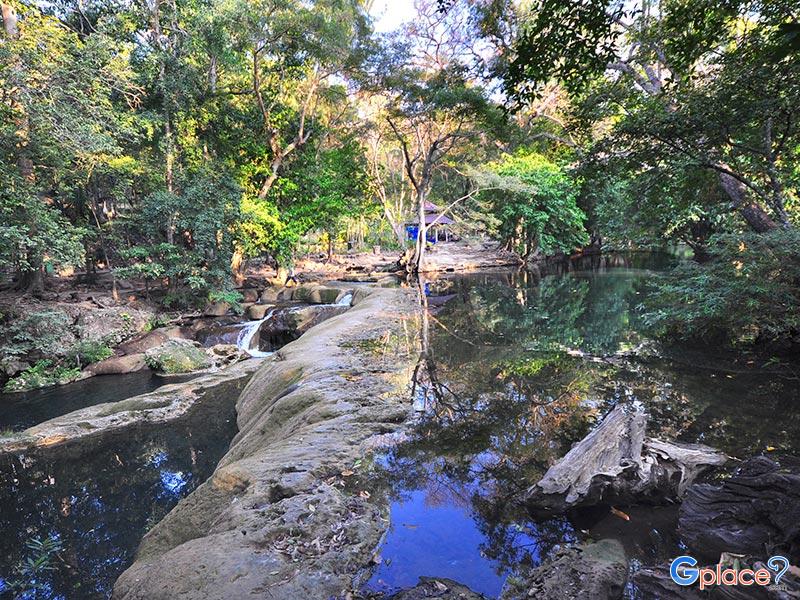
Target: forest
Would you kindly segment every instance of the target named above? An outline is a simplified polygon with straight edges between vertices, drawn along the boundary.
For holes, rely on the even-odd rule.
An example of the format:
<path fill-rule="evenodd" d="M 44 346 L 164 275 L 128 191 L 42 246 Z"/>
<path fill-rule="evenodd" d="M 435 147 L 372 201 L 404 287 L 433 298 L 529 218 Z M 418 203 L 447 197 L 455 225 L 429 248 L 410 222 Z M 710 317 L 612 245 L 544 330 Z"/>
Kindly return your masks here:
<path fill-rule="evenodd" d="M 290 267 L 298 254 L 380 246 L 403 251 L 406 243 L 403 226 L 428 199 L 453 208 L 465 235 L 484 235 L 527 259 L 575 252 L 591 244 L 608 249 L 686 246 L 695 259 L 662 294 L 652 319 L 681 335 L 727 334 L 732 340 L 791 339 L 797 330 L 796 249 L 798 120 L 797 26 L 794 2 L 668 2 L 618 6 L 611 2 L 417 2 L 418 19 L 381 34 L 372 30 L 369 4 L 357 2 L 103 2 L 3 2 L 1 205 L 0 265 L 19 291 L 42 294 L 53 274 L 108 269 L 118 278 L 136 278 L 164 291 L 163 302 L 176 306 L 235 296 L 234 285 L 249 259 L 267 259 L 277 267 Z"/>
<path fill-rule="evenodd" d="M 604 437 L 640 440 L 634 460 L 659 465 L 661 475 L 617 485 L 603 505 L 615 521 L 643 519 L 641 499 L 681 508 L 681 546 L 765 561 L 764 544 L 727 548 L 694 531 L 709 509 L 694 484 L 695 472 L 718 469 L 721 453 L 739 459 L 795 449 L 800 435 L 796 363 L 800 340 L 800 4 L 792 0 L 0 0 L 0 414 L 0 476 L 18 509 L 0 509 L 0 525 L 16 546 L 0 544 L 0 597 L 41 598 L 177 598 L 181 583 L 147 588 L 162 555 L 180 571 L 197 558 L 174 540 L 197 540 L 210 567 L 250 564 L 223 589 L 201 585 L 186 598 L 227 597 L 275 587 L 276 597 L 375 598 L 516 598 L 514 576 L 526 582 L 520 597 L 556 598 L 567 583 L 534 570 L 558 548 L 601 526 L 583 527 L 572 506 L 541 498 L 555 481 L 586 479 L 571 450 Z M 353 553 L 395 548 L 373 522 L 390 508 L 435 529 L 429 508 L 471 505 L 469 532 L 476 526 L 497 576 L 427 572 L 398 554 L 395 567 L 375 553 L 368 587 L 334 588 L 359 558 L 329 558 L 349 543 Z M 253 546 L 215 544 L 178 499 L 199 494 L 208 505 L 257 489 L 253 507 L 304 501 L 294 513 L 303 533 L 220 512 L 276 555 L 272 583 L 254 582 Z M 86 526 L 97 549 L 85 550 L 76 529 L 52 524 L 73 514 L 106 523 L 112 508 L 75 504 L 77 480 L 98 499 L 113 489 L 114 504 L 130 501 L 112 475 L 118 466 L 141 464 L 129 485 L 164 489 L 131 512 L 139 524 L 117 527 L 99 542 L 99 525 Z M 394 433 L 401 421 L 352 398 L 387 398 L 402 379 L 424 424 L 409 419 L 412 443 L 368 460 L 338 438 Z M 792 484 L 764 489 L 795 517 L 800 495 L 800 468 L 787 461 Z M 82 445 L 105 443 L 71 480 L 69 451 L 45 457 L 47 449 Z M 353 403 L 353 427 L 336 422 L 331 436 L 300 428 L 336 413 Z M 626 559 L 653 568 L 636 598 L 680 598 L 662 590 L 657 567 L 629 554 Z M 170 383 L 197 395 L 201 412 L 154 394 Z M 793 561 L 800 541 L 773 521 L 768 536 Z M 298 436 L 311 459 L 251 435 Z M 303 477 L 311 473 L 336 492 L 318 505 Z M 47 465 L 24 487 L 25 447 Z M 577 508 L 606 495 L 591 477 Z M 309 469 L 267 471 L 265 464 L 308 460 Z M 160 455 L 182 463 L 150 482 Z M 696 464 L 681 443 L 713 444 Z M 110 433 L 129 426 L 138 432 L 117 448 Z M 569 597 L 623 597 L 594 587 Z M 332 355 L 330 365 L 317 362 L 315 340 Z M 413 498 L 423 488 L 430 494 L 424 511 Z M 378 373 L 411 368 L 390 382 Z M 51 481 L 52 495 L 44 497 L 36 481 Z M 441 573 L 447 592 L 424 578 Z M 358 335 L 340 332 L 349 317 Z M 304 413 L 321 396 L 331 403 Z M 785 423 L 766 426 L 786 410 Z M 197 461 L 198 447 L 215 449 Z M 625 418 L 615 407 L 630 400 Z"/>

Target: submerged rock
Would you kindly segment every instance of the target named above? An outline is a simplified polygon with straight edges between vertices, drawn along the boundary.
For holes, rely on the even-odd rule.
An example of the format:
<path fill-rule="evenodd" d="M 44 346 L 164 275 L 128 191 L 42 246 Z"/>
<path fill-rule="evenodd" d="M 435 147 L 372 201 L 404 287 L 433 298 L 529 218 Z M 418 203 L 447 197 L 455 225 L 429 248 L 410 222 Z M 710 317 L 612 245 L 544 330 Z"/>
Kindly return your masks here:
<path fill-rule="evenodd" d="M 608 600 L 621 598 L 626 585 L 628 569 L 627 560 L 621 542 L 611 539 L 606 539 L 593 543 L 569 547 L 557 552 L 554 557 L 510 582 L 501 596 L 501 600 L 525 600 L 532 598 L 539 600 Z"/>
<path fill-rule="evenodd" d="M 420 577 L 420 583 L 416 586 L 410 589 L 402 591 L 387 598 L 386 600 L 424 600 L 428 599 L 449 600 L 486 600 L 486 597 L 471 590 L 466 586 L 445 578 Z"/>
<path fill-rule="evenodd" d="M 695 484 L 689 490 L 679 512 L 679 524 L 681 535 L 689 547 L 699 555 L 715 559 L 724 551 L 766 558 L 777 553 L 783 553 L 796 560 L 800 555 L 800 459 L 793 457 L 775 459 L 759 456 L 745 461 L 730 479 L 723 481 L 720 485 Z"/>
<path fill-rule="evenodd" d="M 529 490 L 526 505 L 535 513 L 548 516 L 562 513 L 574 507 L 610 503 L 664 502 L 680 498 L 699 475 L 727 463 L 728 457 L 712 448 L 697 444 L 685 444 L 645 438 L 646 420 L 643 406 L 637 402 L 629 405 L 619 404 L 604 418 L 602 422 L 545 473 L 541 480 Z"/>
<path fill-rule="evenodd" d="M 145 352 L 145 360 L 148 366 L 155 371 L 167 374 L 173 374 L 188 373 L 208 368 L 213 364 L 211 358 L 191 341 L 179 339 L 171 339 L 159 346 L 150 349 Z"/>

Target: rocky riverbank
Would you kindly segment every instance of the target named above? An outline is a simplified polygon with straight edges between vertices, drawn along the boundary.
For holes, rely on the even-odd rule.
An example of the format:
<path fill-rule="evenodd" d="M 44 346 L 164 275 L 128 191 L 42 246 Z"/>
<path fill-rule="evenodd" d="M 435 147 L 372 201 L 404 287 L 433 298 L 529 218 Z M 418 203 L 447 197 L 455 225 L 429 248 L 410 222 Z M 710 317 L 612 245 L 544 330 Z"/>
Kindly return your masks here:
<path fill-rule="evenodd" d="M 195 598 L 199 599 L 234 598 L 258 595 L 273 598 L 324 598 L 347 595 L 355 575 L 373 561 L 373 553 L 388 524 L 385 518 L 387 507 L 370 500 L 369 490 L 351 487 L 347 480 L 368 462 L 368 451 L 387 434 L 403 428 L 411 412 L 407 391 L 418 349 L 416 340 L 418 309 L 413 293 L 403 289 L 375 289 L 354 298 L 354 308 L 317 326 L 307 335 L 283 348 L 254 376 L 237 403 L 239 432 L 213 476 L 180 504 L 147 534 L 141 545 L 136 562 L 118 579 L 113 597 L 122 599 Z"/>
<path fill-rule="evenodd" d="M 244 361 L 230 366 L 217 372 L 204 374 L 190 381 L 166 385 L 151 393 L 132 397 L 122 401 L 95 405 L 45 422 L 20 432 L 11 433 L 0 439 L 0 453 L 19 453 L 34 448 L 54 447 L 99 437 L 140 425 L 166 423 L 182 417 L 195 405 L 211 395 L 220 396 L 238 395 L 260 365 L 260 361 Z"/>

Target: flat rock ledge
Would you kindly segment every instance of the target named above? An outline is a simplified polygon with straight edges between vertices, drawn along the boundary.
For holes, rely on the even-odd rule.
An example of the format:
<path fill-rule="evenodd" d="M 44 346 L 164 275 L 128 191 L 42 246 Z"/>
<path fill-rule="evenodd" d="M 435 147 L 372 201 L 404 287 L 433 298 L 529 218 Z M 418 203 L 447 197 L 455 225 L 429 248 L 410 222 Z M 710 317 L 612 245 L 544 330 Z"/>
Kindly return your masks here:
<path fill-rule="evenodd" d="M 17 453 L 36 448 L 58 447 L 64 444 L 96 438 L 131 427 L 164 423 L 180 418 L 209 394 L 235 396 L 243 390 L 247 382 L 260 365 L 260 361 L 251 360 L 238 363 L 216 372 L 204 374 L 189 381 L 164 385 L 155 391 L 116 402 L 98 404 L 63 415 L 0 439 L 0 453 Z"/>
<path fill-rule="evenodd" d="M 372 562 L 373 554 L 387 526 L 388 507 L 348 481 L 376 437 L 402 430 L 411 413 L 408 388 L 417 351 L 416 340 L 418 309 L 413 292 L 401 289 L 377 289 L 355 297 L 353 309 L 318 325 L 276 353 L 274 361 L 264 365 L 251 380 L 237 402 L 239 432 L 211 478 L 181 502 L 145 536 L 134 564 L 117 580 L 112 597 L 122 600 L 266 598 L 283 599 L 346 597 L 355 574 Z"/>

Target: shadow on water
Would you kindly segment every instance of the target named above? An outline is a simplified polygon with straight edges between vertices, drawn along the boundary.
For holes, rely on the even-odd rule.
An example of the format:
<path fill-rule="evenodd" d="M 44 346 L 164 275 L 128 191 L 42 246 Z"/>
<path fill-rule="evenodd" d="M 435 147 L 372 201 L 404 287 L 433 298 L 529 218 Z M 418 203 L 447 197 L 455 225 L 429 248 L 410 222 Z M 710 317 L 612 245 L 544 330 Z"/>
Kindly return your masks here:
<path fill-rule="evenodd" d="M 521 500 L 528 489 L 617 403 L 639 399 L 651 414 L 648 434 L 707 443 L 739 456 L 762 452 L 768 445 L 790 450 L 792 441 L 800 439 L 800 407 L 783 412 L 780 426 L 764 416 L 782 399 L 798 396 L 798 380 L 769 373 L 752 364 L 742 372 L 720 367 L 720 358 L 697 348 L 689 365 L 665 358 L 645 333 L 639 308 L 651 282 L 672 259 L 637 255 L 635 263 L 625 257 L 599 257 L 584 270 L 575 265 L 560 267 L 556 275 L 526 272 L 475 273 L 427 282 L 427 309 L 421 333 L 422 350 L 412 397 L 418 417 L 408 440 L 377 457 L 377 481 L 372 484 L 389 498 L 392 522 L 380 549 L 381 560 L 363 587 L 365 594 L 389 595 L 417 584 L 420 576 L 450 578 L 490 597 L 498 597 L 507 578 L 551 555 L 560 544 L 613 537 L 621 541 L 633 566 L 656 563 L 680 554 L 676 507 L 621 507 L 629 521 L 611 513 L 608 507 L 572 512 L 567 518 L 537 522 L 528 515 Z"/>
<path fill-rule="evenodd" d="M 209 394 L 182 419 L 165 425 L 128 429 L 97 441 L 84 442 L 13 456 L 0 457 L 0 564 L 1 597 L 48 599 L 55 598 L 108 598 L 115 580 L 131 562 L 143 535 L 179 501 L 210 476 L 236 432 L 235 394 Z M 62 549 L 51 557 L 51 569 L 31 577 L 25 561 L 39 559 L 36 551 L 25 546 L 33 539 L 55 541 Z"/>

